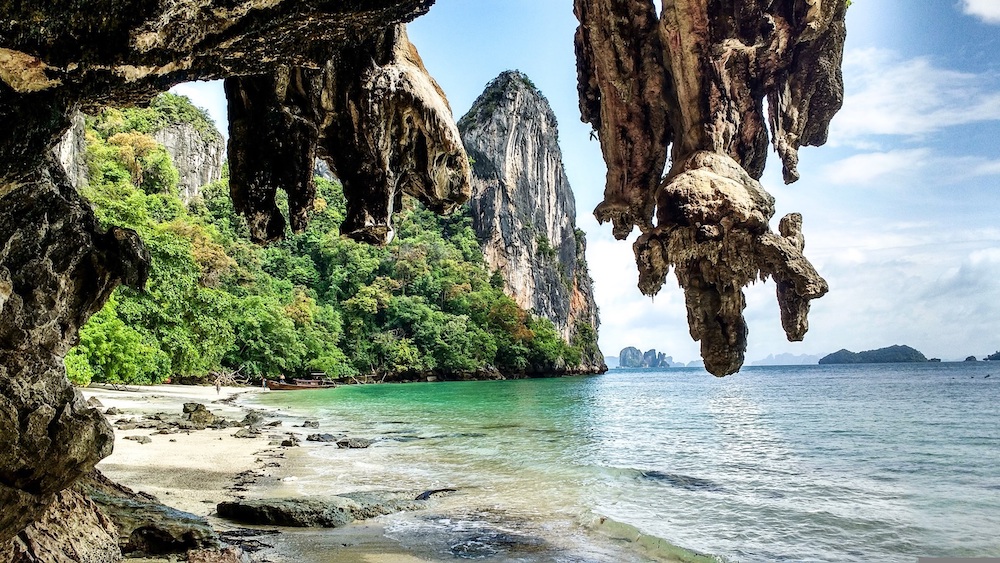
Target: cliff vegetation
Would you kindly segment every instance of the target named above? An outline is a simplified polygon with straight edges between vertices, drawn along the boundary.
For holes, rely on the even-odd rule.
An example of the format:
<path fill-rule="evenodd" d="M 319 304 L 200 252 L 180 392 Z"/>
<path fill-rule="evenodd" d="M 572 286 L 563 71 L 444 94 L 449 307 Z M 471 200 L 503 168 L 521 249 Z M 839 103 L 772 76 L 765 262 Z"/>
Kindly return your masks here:
<path fill-rule="evenodd" d="M 273 377 L 322 371 L 334 377 L 371 376 L 393 380 L 435 375 L 444 378 L 557 373 L 580 363 L 581 351 L 597 344 L 592 330 L 591 341 L 564 342 L 548 320 L 528 314 L 502 292 L 502 281 L 486 269 L 467 206 L 449 217 L 439 217 L 412 199 L 405 200 L 393 244 L 379 248 L 342 237 L 339 230 L 346 213 L 346 201 L 340 184 L 317 178 L 318 195 L 306 230 L 265 248 L 253 244 L 245 221 L 232 207 L 227 178 L 204 187 L 200 196 L 185 206 L 177 191 L 177 172 L 168 153 L 147 134 L 168 119 L 200 123 L 205 115 L 178 97 L 166 97 L 148 109 L 106 110 L 87 124 L 89 182 L 82 192 L 90 200 L 101 223 L 134 229 L 144 240 L 152 258 L 148 291 L 118 287 L 106 306 L 81 329 L 80 343 L 66 358 L 67 371 L 74 382 L 155 383 L 168 377 L 197 378 L 226 369 L 251 377 Z"/>

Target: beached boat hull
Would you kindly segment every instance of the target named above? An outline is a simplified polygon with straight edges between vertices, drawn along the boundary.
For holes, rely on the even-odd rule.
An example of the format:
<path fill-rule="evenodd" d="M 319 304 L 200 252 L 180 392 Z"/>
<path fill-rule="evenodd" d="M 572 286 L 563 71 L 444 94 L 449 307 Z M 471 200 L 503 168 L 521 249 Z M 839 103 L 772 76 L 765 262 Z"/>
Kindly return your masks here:
<path fill-rule="evenodd" d="M 297 381 L 291 383 L 283 383 L 281 382 L 268 380 L 266 383 L 268 389 L 277 391 L 282 390 L 308 390 L 323 389 L 336 387 L 335 383 L 329 382 L 301 383 Z"/>

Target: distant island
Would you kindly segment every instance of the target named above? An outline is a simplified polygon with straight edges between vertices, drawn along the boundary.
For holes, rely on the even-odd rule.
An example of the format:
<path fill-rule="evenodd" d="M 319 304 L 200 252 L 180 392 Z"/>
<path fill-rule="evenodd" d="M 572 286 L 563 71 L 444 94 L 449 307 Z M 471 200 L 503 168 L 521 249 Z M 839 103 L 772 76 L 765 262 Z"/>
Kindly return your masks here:
<path fill-rule="evenodd" d="M 658 353 L 656 349 L 649 350 L 644 353 L 637 348 L 633 347 L 627 347 L 621 350 L 618 360 L 619 367 L 624 368 L 663 368 L 670 367 L 674 360 L 671 356 L 666 356 L 665 353 Z"/>
<path fill-rule="evenodd" d="M 845 349 L 839 350 L 820 359 L 818 364 L 855 364 L 878 363 L 910 363 L 927 362 L 928 360 L 922 353 L 911 347 L 904 345 L 894 345 L 889 347 L 855 353 Z"/>

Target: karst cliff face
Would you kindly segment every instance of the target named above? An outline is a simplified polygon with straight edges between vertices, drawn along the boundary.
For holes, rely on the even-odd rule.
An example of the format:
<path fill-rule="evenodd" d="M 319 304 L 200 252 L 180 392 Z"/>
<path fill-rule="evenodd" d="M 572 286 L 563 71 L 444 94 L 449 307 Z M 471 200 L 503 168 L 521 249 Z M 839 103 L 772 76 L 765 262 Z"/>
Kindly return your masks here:
<path fill-rule="evenodd" d="M 200 195 L 200 187 L 220 179 L 225 160 L 226 146 L 223 138 L 214 127 L 204 132 L 192 123 L 180 121 L 166 124 L 151 133 L 151 138 L 162 145 L 170 156 L 179 175 L 177 188 L 182 201 L 187 204 Z M 87 176 L 85 119 L 82 113 L 75 113 L 72 119 L 72 125 L 59 142 L 54 150 L 72 185 L 78 188 L 89 182 Z"/>
<path fill-rule="evenodd" d="M 226 146 L 221 136 L 216 131 L 202 132 L 190 123 L 171 123 L 151 135 L 153 139 L 165 147 L 179 173 L 178 188 L 181 198 L 185 203 L 189 203 L 198 196 L 201 187 L 221 178 L 225 155 Z"/>
<path fill-rule="evenodd" d="M 622 240 L 637 227 L 642 233 L 633 247 L 640 274 L 639 289 L 651 296 L 659 291 L 671 267 L 684 291 L 691 337 L 700 342 L 706 369 L 717 376 L 733 373 L 743 364 L 748 330 L 742 312 L 746 305 L 742 288 L 757 279 L 774 278 L 783 326 L 789 340 L 801 340 L 808 328 L 809 301 L 824 295 L 829 287 L 803 255 L 802 216 L 793 213 L 781 219 L 777 234 L 769 228 L 775 202 L 760 184 L 770 140 L 783 162 L 785 182 L 797 180 L 798 147 L 825 143 L 830 120 L 842 104 L 843 87 L 840 69 L 845 35 L 846 0 L 665 0 L 658 15 L 652 0 L 574 0 L 575 12 L 580 22 L 576 37 L 581 117 L 598 132 L 608 169 L 605 199 L 594 212 L 599 220 L 613 222 L 615 236 Z M 767 115 L 761 101 L 768 98 Z"/>
<path fill-rule="evenodd" d="M 558 139 L 557 121 L 548 103 L 523 73 L 505 72 L 491 83 L 459 124 L 466 150 L 473 161 L 472 197 L 470 201 L 474 227 L 482 243 L 484 257 L 489 267 L 504 278 L 506 292 L 523 308 L 551 320 L 564 339 L 571 343 L 595 334 L 600 321 L 585 258 L 585 235 L 576 228 L 575 199 L 564 170 Z M 606 369 L 600 350 L 595 345 L 586 350 L 579 370 L 602 371 Z"/>

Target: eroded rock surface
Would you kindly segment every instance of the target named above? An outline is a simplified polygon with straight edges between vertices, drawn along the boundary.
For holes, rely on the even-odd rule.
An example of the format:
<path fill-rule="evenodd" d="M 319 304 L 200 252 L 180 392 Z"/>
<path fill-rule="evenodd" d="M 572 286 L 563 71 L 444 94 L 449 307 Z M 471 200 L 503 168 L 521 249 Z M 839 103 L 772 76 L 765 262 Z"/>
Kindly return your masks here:
<path fill-rule="evenodd" d="M 504 279 L 504 291 L 524 309 L 551 320 L 564 339 L 570 343 L 588 342 L 579 366 L 568 366 L 569 371 L 602 372 L 606 370 L 602 354 L 596 344 L 599 317 L 585 255 L 586 237 L 576 226 L 576 203 L 563 164 L 555 115 L 544 97 L 524 74 L 509 70 L 493 80 L 459 123 L 465 145 L 473 164 L 471 209 L 474 227 L 481 242 L 486 263 Z"/>
<path fill-rule="evenodd" d="M 289 193 L 289 220 L 294 231 L 303 230 L 315 196 L 314 175 L 316 157 L 325 161 L 343 184 L 348 212 L 340 230 L 346 235 L 364 242 L 383 245 L 393 240 L 392 214 L 400 207 L 402 194 L 414 196 L 434 212 L 447 213 L 468 199 L 470 193 L 468 160 L 444 94 L 428 73 L 401 25 L 390 28 L 358 44 L 349 44 L 327 61 L 321 70 L 283 67 L 271 75 L 227 79 L 231 139 L 229 149 L 232 197 L 236 208 L 248 218 L 252 237 L 259 241 L 272 241 L 284 235 L 285 222 L 274 200 L 278 188 Z"/>
<path fill-rule="evenodd" d="M 41 514 L 59 491 L 65 488 L 111 452 L 114 435 L 100 412 L 88 406 L 66 379 L 62 360 L 84 321 L 101 308 L 118 282 L 141 288 L 146 279 L 149 256 L 135 232 L 116 228 L 103 233 L 89 208 L 70 185 L 61 165 L 49 156 L 47 167 L 0 199 L 4 211 L 0 216 L 0 507 L 0 544 Z"/>
<path fill-rule="evenodd" d="M 843 103 L 841 70 L 847 3 L 843 0 L 719 0 L 666 0 L 659 15 L 652 0 L 575 0 L 575 12 L 580 22 L 576 37 L 581 115 L 599 134 L 608 170 L 605 200 L 594 212 L 600 221 L 612 221 L 616 238 L 623 239 L 637 226 L 643 233 L 634 246 L 640 277 L 639 288 L 649 296 L 658 292 L 672 266 L 685 293 L 691 336 L 700 343 L 707 370 L 717 375 L 733 373 L 742 366 L 748 332 L 742 313 L 746 303 L 741 289 L 756 279 L 775 278 L 783 325 L 789 340 L 801 340 L 807 328 L 809 301 L 827 293 L 827 284 L 803 256 L 802 218 L 795 214 L 783 218 L 777 235 L 768 226 L 774 211 L 772 198 L 760 185 L 770 139 L 782 160 L 785 182 L 797 180 L 798 147 L 825 143 L 830 120 Z M 762 100 L 767 97 L 769 114 L 764 115 Z"/>
<path fill-rule="evenodd" d="M 77 563 L 115 563 L 122 560 L 122 553 L 118 543 L 118 531 L 112 520 L 102 513 L 95 503 L 79 492 L 71 489 L 58 493 L 55 500 L 38 522 L 31 524 L 11 541 L 0 545 L 0 560 L 9 563 L 26 563 L 71 561 Z"/>
<path fill-rule="evenodd" d="M 221 178 L 225 155 L 226 146 L 222 138 L 213 127 L 210 131 L 199 131 L 193 124 L 181 122 L 168 124 L 164 127 L 152 133 L 152 138 L 163 146 L 170 155 L 179 174 L 178 188 L 182 202 L 189 203 L 200 194 L 200 188 L 205 185 Z"/>

